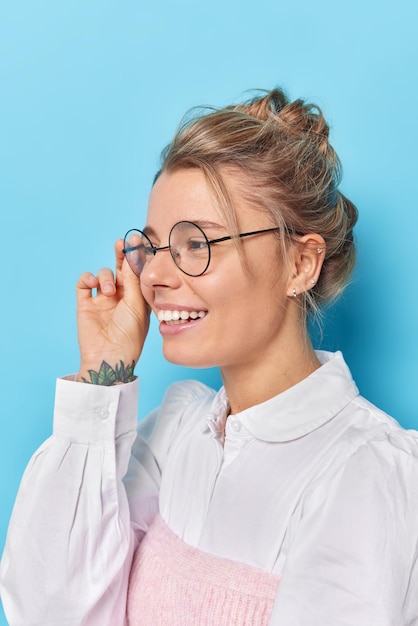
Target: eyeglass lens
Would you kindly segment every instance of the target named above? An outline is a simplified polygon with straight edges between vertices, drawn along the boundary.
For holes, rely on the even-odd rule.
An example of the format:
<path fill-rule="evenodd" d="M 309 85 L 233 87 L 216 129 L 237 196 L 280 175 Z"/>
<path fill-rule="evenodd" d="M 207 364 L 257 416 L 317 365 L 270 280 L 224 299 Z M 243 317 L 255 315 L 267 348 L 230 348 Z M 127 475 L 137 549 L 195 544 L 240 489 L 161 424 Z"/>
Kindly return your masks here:
<path fill-rule="evenodd" d="M 174 262 L 181 271 L 190 276 L 198 276 L 204 273 L 209 265 L 210 257 L 210 247 L 207 237 L 201 228 L 192 222 L 183 221 L 174 225 L 169 236 L 169 249 Z M 164 252 L 166 248 L 161 249 L 154 245 L 148 237 L 142 231 L 134 229 L 129 231 L 125 237 L 125 255 L 132 270 L 139 276 L 144 267 L 149 263 L 158 251 Z"/>

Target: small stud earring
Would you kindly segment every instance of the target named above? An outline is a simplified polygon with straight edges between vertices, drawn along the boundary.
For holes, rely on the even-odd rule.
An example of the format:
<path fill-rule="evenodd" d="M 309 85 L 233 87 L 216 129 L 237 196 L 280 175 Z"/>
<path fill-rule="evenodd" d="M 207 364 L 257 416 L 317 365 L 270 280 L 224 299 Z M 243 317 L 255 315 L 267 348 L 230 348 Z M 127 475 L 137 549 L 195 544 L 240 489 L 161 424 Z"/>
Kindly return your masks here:
<path fill-rule="evenodd" d="M 297 297 L 297 293 L 295 288 L 292 289 L 293 297 L 295 298 Z"/>
<path fill-rule="evenodd" d="M 316 281 L 315 279 L 311 279 L 310 281 L 312 285 L 314 285 Z"/>
<path fill-rule="evenodd" d="M 323 248 L 317 248 L 317 253 L 320 254 L 323 252 Z"/>

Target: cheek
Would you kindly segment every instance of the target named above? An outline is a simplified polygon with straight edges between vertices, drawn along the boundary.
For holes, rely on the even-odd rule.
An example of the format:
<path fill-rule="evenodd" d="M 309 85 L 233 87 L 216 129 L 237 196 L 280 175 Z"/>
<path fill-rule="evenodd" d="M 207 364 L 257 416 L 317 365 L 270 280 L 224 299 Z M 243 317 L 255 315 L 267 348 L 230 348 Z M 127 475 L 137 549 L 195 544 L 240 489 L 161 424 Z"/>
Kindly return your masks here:
<path fill-rule="evenodd" d="M 236 302 L 242 302 L 248 295 L 250 288 L 249 280 L 243 274 L 241 268 L 235 268 L 230 266 L 225 268 L 218 274 L 208 275 L 204 287 L 199 292 L 215 310 L 219 305 L 223 308 L 233 305 Z"/>

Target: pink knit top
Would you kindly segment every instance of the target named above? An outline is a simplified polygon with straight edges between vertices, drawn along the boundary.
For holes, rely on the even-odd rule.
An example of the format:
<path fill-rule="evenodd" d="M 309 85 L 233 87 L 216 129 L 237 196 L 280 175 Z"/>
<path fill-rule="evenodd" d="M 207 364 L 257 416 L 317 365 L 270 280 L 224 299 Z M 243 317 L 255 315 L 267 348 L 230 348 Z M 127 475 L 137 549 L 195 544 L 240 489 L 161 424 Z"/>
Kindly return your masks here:
<path fill-rule="evenodd" d="M 127 612 L 129 626 L 264 626 L 268 624 L 279 582 L 279 578 L 255 567 L 205 553 L 186 544 L 171 531 L 158 515 L 137 550 L 132 567 L 128 593 Z"/>

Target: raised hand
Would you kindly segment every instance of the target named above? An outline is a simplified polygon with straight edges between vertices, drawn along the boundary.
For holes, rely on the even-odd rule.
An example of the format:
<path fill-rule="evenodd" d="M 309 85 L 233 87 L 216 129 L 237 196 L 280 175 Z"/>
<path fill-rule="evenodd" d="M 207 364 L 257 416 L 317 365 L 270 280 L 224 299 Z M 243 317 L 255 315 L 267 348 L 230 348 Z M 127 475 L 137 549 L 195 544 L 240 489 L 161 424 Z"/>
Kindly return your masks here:
<path fill-rule="evenodd" d="M 149 308 L 142 295 L 139 280 L 128 266 L 123 253 L 123 240 L 118 240 L 115 245 L 116 267 L 116 275 L 108 268 L 101 269 L 96 276 L 88 272 L 81 275 L 76 287 L 77 299 L 77 317 L 81 362 L 78 380 L 100 384 L 109 385 L 132 380 L 134 367 L 140 355 L 149 327 Z M 92 293 L 96 289 L 96 296 Z"/>

